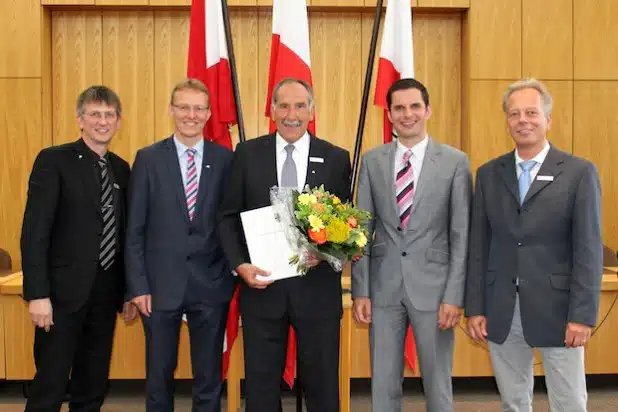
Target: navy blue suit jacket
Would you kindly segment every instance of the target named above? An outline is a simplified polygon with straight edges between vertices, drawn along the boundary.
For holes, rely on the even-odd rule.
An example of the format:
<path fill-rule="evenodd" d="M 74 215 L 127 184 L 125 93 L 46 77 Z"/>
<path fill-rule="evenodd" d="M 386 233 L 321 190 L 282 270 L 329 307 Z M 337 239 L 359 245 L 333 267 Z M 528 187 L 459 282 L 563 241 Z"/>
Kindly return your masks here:
<path fill-rule="evenodd" d="M 125 264 L 129 297 L 152 294 L 152 310 L 176 310 L 185 304 L 205 302 L 211 304 L 221 304 L 230 301 L 233 290 L 234 279 L 223 256 L 217 234 L 216 211 L 232 159 L 232 151 L 205 140 L 196 208 L 193 220 L 189 219 L 179 161 L 173 136 L 142 149 L 137 153 L 130 182 Z"/>

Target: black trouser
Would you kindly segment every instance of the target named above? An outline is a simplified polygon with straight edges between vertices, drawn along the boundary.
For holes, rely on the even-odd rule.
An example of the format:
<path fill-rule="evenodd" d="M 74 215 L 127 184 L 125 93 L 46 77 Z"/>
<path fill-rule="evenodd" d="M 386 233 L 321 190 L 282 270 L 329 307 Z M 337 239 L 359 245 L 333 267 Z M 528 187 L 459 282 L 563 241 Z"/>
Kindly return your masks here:
<path fill-rule="evenodd" d="M 69 313 L 52 306 L 54 323 L 49 332 L 39 327 L 35 328 L 34 357 L 37 372 L 29 388 L 25 412 L 60 412 L 70 375 L 70 412 L 85 412 L 100 411 L 108 386 L 108 380 L 112 348 L 118 305 L 117 293 L 113 293 L 110 283 L 112 274 L 99 268 L 89 299 L 86 304 L 77 311 Z"/>

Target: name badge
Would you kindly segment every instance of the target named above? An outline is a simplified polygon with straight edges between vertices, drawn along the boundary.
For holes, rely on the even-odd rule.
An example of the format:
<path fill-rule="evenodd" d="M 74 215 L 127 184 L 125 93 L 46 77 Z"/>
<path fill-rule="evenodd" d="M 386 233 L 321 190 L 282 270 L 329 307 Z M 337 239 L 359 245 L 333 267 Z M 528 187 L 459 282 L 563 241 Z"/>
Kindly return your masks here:
<path fill-rule="evenodd" d="M 550 182 L 554 180 L 554 176 L 546 176 L 538 175 L 536 179 L 539 181 L 550 181 Z"/>
<path fill-rule="evenodd" d="M 320 163 L 324 163 L 324 159 L 320 157 L 309 157 L 309 162 Z"/>

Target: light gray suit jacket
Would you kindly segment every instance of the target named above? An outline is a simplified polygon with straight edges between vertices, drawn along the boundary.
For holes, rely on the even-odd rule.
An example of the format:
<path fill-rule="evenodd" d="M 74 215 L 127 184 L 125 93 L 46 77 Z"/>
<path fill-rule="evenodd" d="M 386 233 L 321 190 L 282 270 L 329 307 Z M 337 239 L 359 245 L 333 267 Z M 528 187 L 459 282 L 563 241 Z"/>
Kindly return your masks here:
<path fill-rule="evenodd" d="M 403 281 L 405 292 L 416 309 L 424 311 L 438 310 L 441 303 L 447 303 L 459 306 L 463 305 L 472 187 L 469 160 L 463 152 L 429 138 L 421 172 L 416 185 L 411 214 L 406 231 L 400 227 L 399 212 L 395 195 L 394 168 L 397 143 L 393 142 L 376 148 L 364 155 L 360 170 L 357 197 L 357 206 L 370 212 L 373 217 L 368 226 L 371 239 L 366 248 L 364 256 L 352 266 L 352 297 L 370 297 L 373 306 L 385 306 L 395 304 Z"/>
<path fill-rule="evenodd" d="M 520 207 L 514 152 L 508 153 L 483 165 L 477 172 L 470 240 L 470 250 L 465 309 L 466 316 L 483 315 L 487 317 L 487 339 L 500 344 L 507 338 L 511 326 L 516 295 L 519 295 L 523 333 L 528 344 L 539 347 L 563 347 L 567 321 L 593 326 L 596 322 L 602 277 L 601 196 L 599 177 L 595 166 L 588 161 L 558 150 L 552 146 Z"/>

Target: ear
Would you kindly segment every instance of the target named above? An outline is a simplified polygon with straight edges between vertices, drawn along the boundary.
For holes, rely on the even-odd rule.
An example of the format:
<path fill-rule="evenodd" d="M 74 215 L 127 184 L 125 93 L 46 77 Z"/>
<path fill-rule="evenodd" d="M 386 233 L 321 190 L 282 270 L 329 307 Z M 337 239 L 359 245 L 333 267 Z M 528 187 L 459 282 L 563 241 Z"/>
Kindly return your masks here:
<path fill-rule="evenodd" d="M 547 123 L 547 130 L 550 130 L 551 129 L 552 121 L 552 116 L 551 114 L 547 116 L 546 115 Z"/>
<path fill-rule="evenodd" d="M 391 109 L 387 110 L 387 115 L 390 122 L 393 123 L 392 117 L 391 114 L 390 110 Z"/>
<path fill-rule="evenodd" d="M 426 112 L 425 119 L 429 119 L 431 117 L 432 113 L 431 106 L 428 105 L 426 109 Z"/>
<path fill-rule="evenodd" d="M 168 109 L 168 113 L 169 117 L 173 117 L 173 108 L 172 104 L 169 104 Z"/>
<path fill-rule="evenodd" d="M 76 123 L 80 130 L 83 130 L 84 128 L 84 122 L 83 117 L 78 115 L 76 118 Z"/>

